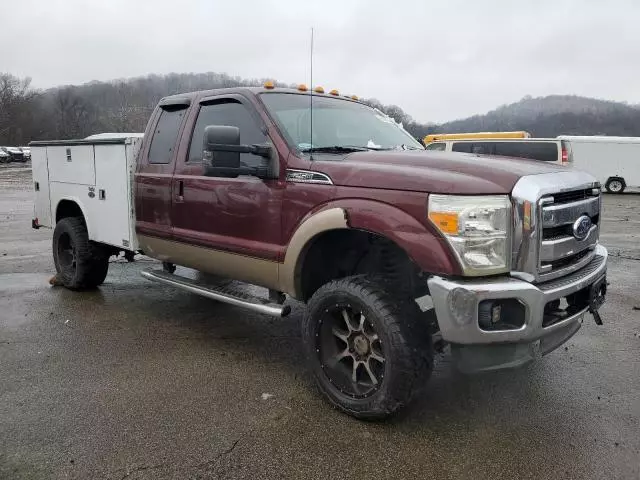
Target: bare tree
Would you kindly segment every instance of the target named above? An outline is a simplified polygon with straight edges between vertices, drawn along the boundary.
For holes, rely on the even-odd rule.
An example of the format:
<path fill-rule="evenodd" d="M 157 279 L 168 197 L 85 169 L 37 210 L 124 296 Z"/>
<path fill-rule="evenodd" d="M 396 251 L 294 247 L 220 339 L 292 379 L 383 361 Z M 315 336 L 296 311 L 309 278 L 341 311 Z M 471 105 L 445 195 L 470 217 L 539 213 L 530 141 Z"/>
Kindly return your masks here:
<path fill-rule="evenodd" d="M 29 78 L 20 79 L 8 73 L 0 73 L 0 144 L 19 145 L 26 143 L 32 133 L 33 121 L 33 103 L 37 96 L 37 92 L 30 87 L 31 79 Z"/>
<path fill-rule="evenodd" d="M 66 87 L 57 91 L 54 97 L 54 116 L 56 120 L 56 127 L 57 137 L 61 139 L 80 138 L 93 133 L 94 118 L 91 106 L 80 96 L 75 91 L 75 87 Z"/>

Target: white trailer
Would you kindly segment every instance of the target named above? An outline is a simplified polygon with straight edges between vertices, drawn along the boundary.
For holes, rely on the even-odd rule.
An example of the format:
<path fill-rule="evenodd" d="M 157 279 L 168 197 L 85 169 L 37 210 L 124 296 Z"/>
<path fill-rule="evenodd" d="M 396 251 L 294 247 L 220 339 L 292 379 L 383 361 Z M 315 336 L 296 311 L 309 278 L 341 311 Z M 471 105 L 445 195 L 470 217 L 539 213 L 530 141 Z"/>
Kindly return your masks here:
<path fill-rule="evenodd" d="M 103 134 L 80 140 L 46 141 L 30 142 L 35 196 L 33 227 L 53 228 L 65 208 L 79 208 L 86 224 L 89 240 L 114 247 L 114 251 L 138 251 L 138 245 L 135 229 L 135 216 L 133 210 L 133 179 L 138 151 L 142 143 L 143 134 Z"/>
<path fill-rule="evenodd" d="M 609 193 L 621 193 L 628 188 L 640 188 L 640 137 L 579 136 L 559 136 L 558 138 L 565 141 L 569 147 L 569 163 L 573 168 L 587 172 L 596 177 Z"/>

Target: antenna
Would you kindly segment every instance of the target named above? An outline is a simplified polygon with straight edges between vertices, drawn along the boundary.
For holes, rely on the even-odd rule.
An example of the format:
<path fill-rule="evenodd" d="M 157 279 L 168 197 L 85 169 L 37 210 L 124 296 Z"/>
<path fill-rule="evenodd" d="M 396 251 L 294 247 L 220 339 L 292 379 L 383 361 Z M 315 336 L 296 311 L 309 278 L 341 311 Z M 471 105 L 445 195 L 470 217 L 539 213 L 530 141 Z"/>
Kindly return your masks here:
<path fill-rule="evenodd" d="M 312 26 L 311 30 L 310 49 L 310 142 L 310 148 L 313 148 L 313 92 L 314 88 L 313 83 L 313 60 L 314 38 L 314 30 Z M 312 153 L 310 157 L 312 160 Z"/>

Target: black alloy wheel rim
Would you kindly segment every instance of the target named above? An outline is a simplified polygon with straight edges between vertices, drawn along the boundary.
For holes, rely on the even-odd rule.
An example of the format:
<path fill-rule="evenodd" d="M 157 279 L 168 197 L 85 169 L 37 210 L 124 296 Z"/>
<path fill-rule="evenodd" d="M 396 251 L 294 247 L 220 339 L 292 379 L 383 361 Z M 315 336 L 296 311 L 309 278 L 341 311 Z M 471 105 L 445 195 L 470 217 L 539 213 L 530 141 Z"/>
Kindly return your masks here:
<path fill-rule="evenodd" d="M 331 383 L 342 393 L 354 398 L 365 398 L 374 394 L 380 387 L 383 381 L 386 361 L 381 340 L 374 327 L 373 323 L 367 319 L 362 309 L 355 305 L 349 304 L 338 304 L 326 309 L 321 316 L 316 336 L 316 352 L 323 371 Z"/>

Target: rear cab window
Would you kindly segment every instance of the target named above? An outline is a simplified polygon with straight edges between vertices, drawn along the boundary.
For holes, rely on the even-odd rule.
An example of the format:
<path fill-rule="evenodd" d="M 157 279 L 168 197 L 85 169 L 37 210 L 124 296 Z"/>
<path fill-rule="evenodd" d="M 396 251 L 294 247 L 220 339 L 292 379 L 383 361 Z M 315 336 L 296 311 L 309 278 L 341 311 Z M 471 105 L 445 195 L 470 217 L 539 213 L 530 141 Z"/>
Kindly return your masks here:
<path fill-rule="evenodd" d="M 148 161 L 149 164 L 167 164 L 171 163 L 177 143 L 178 134 L 186 112 L 187 105 L 179 105 L 166 108 L 162 108 L 160 116 L 154 130 L 153 137 L 149 148 Z"/>

